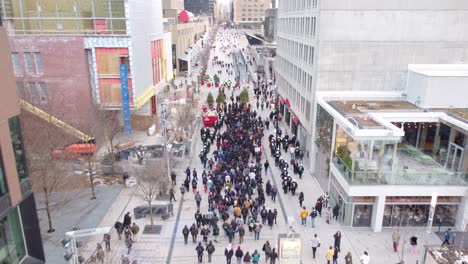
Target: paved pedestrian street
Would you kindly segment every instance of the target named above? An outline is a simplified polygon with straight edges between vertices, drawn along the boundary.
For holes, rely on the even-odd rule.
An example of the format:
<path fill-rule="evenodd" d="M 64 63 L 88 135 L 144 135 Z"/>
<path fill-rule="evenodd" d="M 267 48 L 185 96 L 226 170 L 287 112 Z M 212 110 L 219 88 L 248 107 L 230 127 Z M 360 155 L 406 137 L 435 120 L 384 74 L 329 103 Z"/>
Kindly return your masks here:
<path fill-rule="evenodd" d="M 369 254 L 371 264 L 397 263 L 400 259 L 403 241 L 405 263 L 422 263 L 424 249 L 423 245 L 441 244 L 440 239 L 434 234 L 426 233 L 426 229 L 402 229 L 399 253 L 394 253 L 392 246 L 392 229 L 376 233 L 369 228 L 351 228 L 343 227 L 333 219 L 329 225 L 325 220 L 325 214 L 316 218 L 316 227 L 312 228 L 309 216 L 305 227 L 301 224 L 298 194 L 304 192 L 304 205 L 309 212 L 323 192 L 307 167 L 301 180 L 293 172 L 292 165 L 288 167 L 289 174 L 296 180 L 298 187 L 294 196 L 289 192 L 284 195 L 282 187 L 281 171 L 275 164 L 275 158 L 271 156 L 268 136 L 275 133 L 273 123 L 268 128 L 263 130 L 261 164 L 268 160 L 271 168 L 265 176 L 264 168 L 261 173 L 263 191 L 268 180 L 278 191 L 275 203 L 266 193 L 264 206 L 268 210 L 278 210 L 277 223 L 271 228 L 265 223 L 260 231 L 259 240 L 254 239 L 245 222 L 245 240 L 240 246 L 244 254 L 248 251 L 251 256 L 256 249 L 260 255 L 260 263 L 265 263 L 265 254 L 262 250 L 265 241 L 269 241 L 272 247 L 278 249 L 278 234 L 288 232 L 288 219 L 293 219 L 293 228 L 302 240 L 301 263 L 326 263 L 325 253 L 329 246 L 335 245 L 333 235 L 340 230 L 342 235 L 338 263 L 345 263 L 344 257 L 350 251 L 354 263 L 359 263 L 359 258 L 366 250 Z M 189 227 L 194 223 L 197 210 L 195 196 L 190 187 L 182 201 L 179 189 L 185 178 L 185 167 L 196 168 L 198 175 L 198 190 L 201 196 L 200 214 L 206 214 L 208 210 L 209 191 L 204 193 L 201 176 L 204 168 L 199 156 L 204 146 L 198 131 L 196 148 L 186 160 L 178 163 L 178 167 L 174 169 L 177 175 L 176 198 L 174 205 L 174 215 L 165 221 L 155 217 L 156 225 L 162 225 L 161 233 L 156 235 L 138 234 L 129 255 L 129 260 L 137 260 L 138 264 L 171 263 L 198 263 L 196 247 L 203 240 L 201 235 L 197 235 L 197 243 L 192 243 L 190 235 L 186 246 L 182 232 L 185 225 Z M 252 59 L 245 36 L 241 32 L 231 29 L 219 29 L 210 56 L 206 73 L 211 76 L 218 75 L 222 83 L 229 79 L 234 85 L 237 69 L 241 74 L 241 88 L 247 88 L 249 92 L 251 112 L 255 110 L 264 123 L 274 109 L 267 107 L 257 109 L 254 91 L 256 85 L 262 90 L 259 84 L 255 84 L 249 76 L 255 76 L 256 62 L 248 63 Z M 122 222 L 124 214 L 128 211 L 133 217 L 133 208 L 146 203 L 138 196 L 136 187 L 123 188 L 99 226 L 114 226 L 116 220 Z M 219 219 L 217 226 L 220 228 L 218 242 L 214 242 L 213 229 L 208 236 L 208 241 L 212 241 L 215 248 L 211 263 L 226 263 L 225 248 L 230 244 L 223 228 L 223 220 Z M 128 254 L 123 237 L 120 241 L 114 229 L 111 236 L 111 251 L 106 253 L 105 263 L 121 263 L 122 256 Z M 93 237 L 88 240 L 80 250 L 83 256 L 89 257 L 103 237 Z M 203 85 L 199 95 L 201 104 L 205 104 L 206 98 L 210 91 L 215 99 L 220 89 Z M 190 77 L 176 77 L 175 85 L 189 81 L 196 81 L 201 69 L 195 68 Z M 316 233 L 322 244 L 318 249 L 316 258 L 312 259 L 312 250 L 310 242 Z M 259 76 L 260 84 L 266 84 L 261 97 L 266 93 L 267 103 L 272 99 L 269 92 L 273 87 L 266 82 L 267 77 Z M 418 237 L 417 254 L 409 254 L 409 237 L 414 235 Z M 233 120 L 226 119 L 219 133 L 232 132 L 236 124 Z M 230 95 L 237 96 L 243 89 L 225 89 L 226 103 L 231 104 Z M 149 216 L 138 220 L 132 219 L 142 230 L 144 226 L 149 224 Z M 239 234 L 235 232 L 232 246 L 234 253 L 239 245 Z M 208 160 L 213 157 L 212 153 L 217 149 L 215 139 L 207 155 Z M 258 188 L 253 188 L 252 200 L 258 198 Z M 233 218 L 233 208 L 228 208 L 229 217 L 228 224 Z M 237 61 L 234 54 L 242 55 L 245 60 Z M 289 162 L 289 153 L 283 153 L 282 157 Z M 279 121 L 279 126 L 284 134 L 287 130 Z M 207 251 L 203 255 L 203 263 L 207 263 Z M 226 129 L 226 122 L 232 123 L 232 127 Z M 261 223 L 260 211 L 261 205 L 258 209 L 258 218 Z M 242 183 L 246 179 L 242 179 L 233 181 Z M 225 194 L 223 187 L 220 195 Z M 216 210 L 217 215 L 221 218 L 221 214 Z M 256 160 L 252 156 L 248 161 Z M 236 261 L 235 255 L 232 261 Z"/>

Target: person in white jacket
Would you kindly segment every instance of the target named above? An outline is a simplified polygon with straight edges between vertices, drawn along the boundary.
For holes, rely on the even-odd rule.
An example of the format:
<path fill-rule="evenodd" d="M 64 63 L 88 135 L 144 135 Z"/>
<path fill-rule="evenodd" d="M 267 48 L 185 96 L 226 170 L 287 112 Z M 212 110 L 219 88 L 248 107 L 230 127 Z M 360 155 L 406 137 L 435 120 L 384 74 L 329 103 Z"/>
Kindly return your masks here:
<path fill-rule="evenodd" d="M 364 251 L 364 253 L 360 258 L 360 264 L 369 264 L 370 258 L 367 251 Z"/>
<path fill-rule="evenodd" d="M 317 238 L 317 234 L 315 234 L 313 238 L 312 238 L 310 242 L 312 248 L 313 256 L 314 260 L 316 256 L 316 251 L 317 249 L 320 245 L 320 241 L 318 237 Z"/>

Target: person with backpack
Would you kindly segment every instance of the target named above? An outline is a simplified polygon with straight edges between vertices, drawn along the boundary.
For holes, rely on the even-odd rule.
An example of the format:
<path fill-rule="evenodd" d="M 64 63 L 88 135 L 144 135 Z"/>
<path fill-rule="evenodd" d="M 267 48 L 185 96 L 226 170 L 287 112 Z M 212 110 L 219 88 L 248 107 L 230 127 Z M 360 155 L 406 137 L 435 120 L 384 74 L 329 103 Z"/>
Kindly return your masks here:
<path fill-rule="evenodd" d="M 186 224 L 182 231 L 184 238 L 184 242 L 186 246 L 188 243 L 188 238 L 190 231 L 187 226 Z"/>
<path fill-rule="evenodd" d="M 318 215 L 317 211 L 316 211 L 315 207 L 312 207 L 312 209 L 310 215 L 311 219 L 312 227 L 315 227 L 315 220 Z"/>
<path fill-rule="evenodd" d="M 208 263 L 211 263 L 211 259 L 212 255 L 215 251 L 215 248 L 213 244 L 212 245 L 212 241 L 209 241 L 208 245 L 206 246 L 206 250 L 208 254 Z"/>
<path fill-rule="evenodd" d="M 258 264 L 258 263 L 260 259 L 260 255 L 256 249 L 252 255 L 252 260 L 253 264 Z"/>
<path fill-rule="evenodd" d="M 270 257 L 271 251 L 271 246 L 269 242 L 270 241 L 266 241 L 262 248 L 262 251 L 266 253 L 265 254 L 266 261 L 267 263 Z"/>
<path fill-rule="evenodd" d="M 239 245 L 235 253 L 235 256 L 237 260 L 237 264 L 241 264 L 242 258 L 244 255 L 243 251 L 242 251 L 240 246 Z"/>
<path fill-rule="evenodd" d="M 200 241 L 197 247 L 196 246 L 196 251 L 198 256 L 198 260 L 200 264 L 201 263 L 203 262 L 202 257 L 203 259 L 203 253 L 205 249 L 203 247 Z"/>

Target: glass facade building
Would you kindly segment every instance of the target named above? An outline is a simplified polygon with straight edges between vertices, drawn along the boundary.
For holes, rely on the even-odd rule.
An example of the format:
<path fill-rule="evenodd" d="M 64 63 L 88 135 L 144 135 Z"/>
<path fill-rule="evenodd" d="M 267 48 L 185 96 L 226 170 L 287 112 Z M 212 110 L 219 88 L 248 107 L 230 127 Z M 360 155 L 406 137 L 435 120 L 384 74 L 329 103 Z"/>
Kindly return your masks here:
<path fill-rule="evenodd" d="M 432 228 L 449 227 L 460 229 L 464 227 L 465 195 L 468 188 L 467 168 L 468 164 L 468 155 L 464 155 L 468 130 L 459 124 L 455 125 L 448 122 L 452 116 L 444 113 L 437 113 L 437 117 L 430 111 L 425 111 L 405 101 L 391 100 L 354 100 L 341 97 L 335 100 L 331 96 L 326 99 L 318 99 L 316 114 L 315 167 L 315 176 L 322 189 L 330 193 L 330 207 L 339 209 L 339 221 L 343 226 L 372 228 L 376 232 L 383 228 L 406 227 L 426 227 L 432 222 Z M 408 123 L 408 116 L 412 113 L 418 116 Z"/>

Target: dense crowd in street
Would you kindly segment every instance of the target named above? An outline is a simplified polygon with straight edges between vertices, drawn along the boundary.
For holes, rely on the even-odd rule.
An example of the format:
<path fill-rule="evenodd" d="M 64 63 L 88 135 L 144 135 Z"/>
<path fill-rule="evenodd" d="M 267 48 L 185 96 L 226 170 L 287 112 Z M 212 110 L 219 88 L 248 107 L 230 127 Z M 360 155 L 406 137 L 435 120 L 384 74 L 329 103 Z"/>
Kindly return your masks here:
<path fill-rule="evenodd" d="M 272 88 L 275 80 L 268 81 L 265 75 L 260 75 L 247 83 L 235 77 L 242 68 L 252 64 L 253 58 L 246 56 L 246 63 L 236 60 L 234 54 L 240 51 L 238 31 L 231 29 L 221 29 L 217 34 L 211 58 L 208 65 L 212 72 L 220 75 L 229 76 L 218 90 L 227 100 L 214 106 L 218 112 L 218 119 L 212 128 L 203 127 L 200 131 L 200 136 L 203 146 L 198 156 L 202 165 L 185 168 L 185 178 L 178 184 L 176 172 L 171 172 L 172 186 L 170 193 L 170 201 L 176 201 L 175 194 L 178 188 L 184 200 L 184 195 L 193 195 L 197 209 L 193 216 L 193 222 L 183 224 L 182 234 L 185 247 L 193 246 L 193 252 L 201 264 L 205 257 L 210 264 L 215 252 L 223 254 L 228 264 L 234 259 L 238 263 L 259 263 L 260 259 L 271 264 L 275 264 L 280 256 L 275 242 L 262 239 L 263 228 L 274 229 L 278 219 L 278 210 L 270 205 L 276 205 L 276 200 L 280 187 L 284 196 L 297 197 L 298 203 L 298 216 L 303 227 L 317 228 L 322 223 L 330 224 L 338 220 L 340 209 L 339 204 L 331 205 L 329 193 L 315 194 L 318 199 L 311 200 L 312 195 L 300 189 L 300 183 L 304 171 L 303 158 L 300 143 L 294 135 L 290 136 L 287 131 L 282 131 L 278 123 L 280 119 L 276 105 L 276 95 Z M 341 243 L 342 237 L 341 231 L 330 234 L 334 241 L 332 245 L 321 246 L 321 241 L 316 232 L 307 244 L 315 260 L 318 251 L 322 251 L 323 262 L 337 264 L 341 259 L 347 264 L 354 263 L 351 252 L 342 253 Z M 127 214 L 122 225 L 115 226 L 120 238 L 124 233 L 124 241 L 129 254 L 138 231 Z M 397 253 L 400 240 L 399 230 L 392 234 L 393 249 Z M 248 103 L 242 101 L 240 97 L 241 90 L 250 88 L 251 97 Z M 366 250 L 359 258 L 357 263 L 369 264 L 370 256 Z M 411 252 L 416 253 L 417 237 L 410 238 Z M 246 236 L 256 241 L 254 249 L 243 242 Z M 264 151 L 268 151 L 277 171 L 273 174 L 268 156 Z M 281 181 L 281 187 L 277 186 L 269 179 L 269 175 Z M 122 256 L 122 263 L 129 264 L 129 260 Z M 268 207 L 266 198 L 271 200 Z"/>

